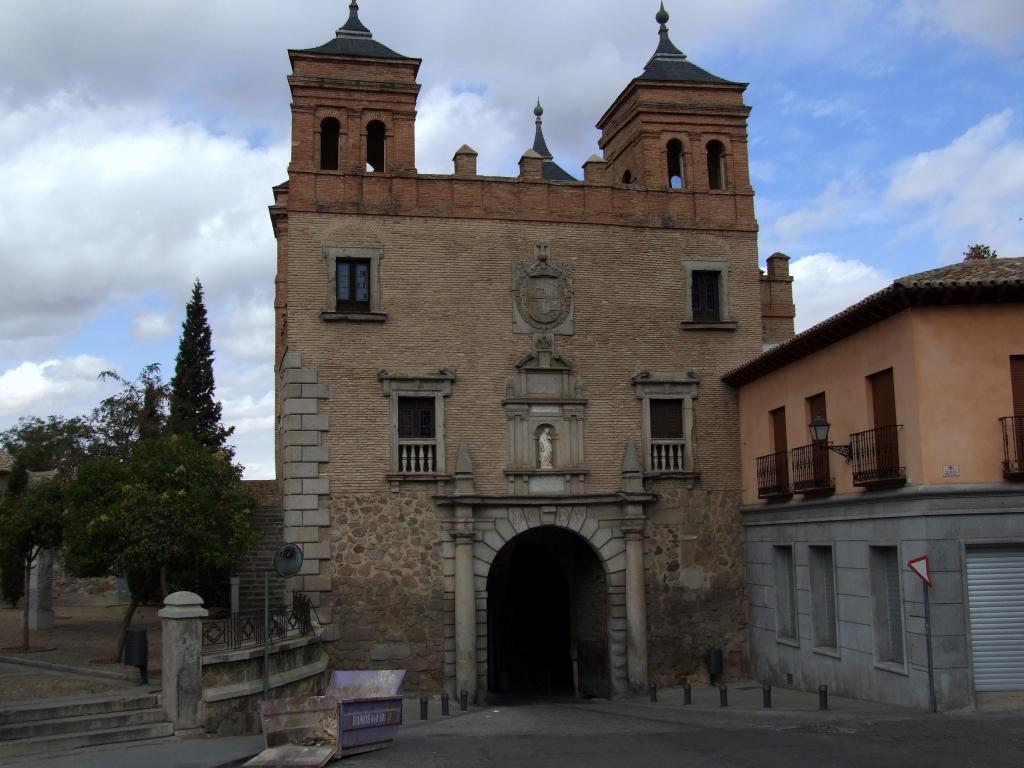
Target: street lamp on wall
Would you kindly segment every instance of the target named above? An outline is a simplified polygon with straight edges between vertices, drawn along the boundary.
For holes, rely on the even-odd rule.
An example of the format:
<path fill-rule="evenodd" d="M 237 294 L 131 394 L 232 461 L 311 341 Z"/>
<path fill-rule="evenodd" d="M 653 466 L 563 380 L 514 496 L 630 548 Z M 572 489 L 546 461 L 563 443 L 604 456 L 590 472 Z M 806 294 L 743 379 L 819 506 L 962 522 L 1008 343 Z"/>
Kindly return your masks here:
<path fill-rule="evenodd" d="M 813 442 L 816 444 L 824 444 L 830 450 L 842 456 L 849 463 L 851 459 L 851 446 L 849 443 L 845 444 L 835 445 L 828 443 L 828 436 L 830 428 L 830 424 L 825 417 L 820 414 L 815 416 L 809 424 L 809 428 Z"/>

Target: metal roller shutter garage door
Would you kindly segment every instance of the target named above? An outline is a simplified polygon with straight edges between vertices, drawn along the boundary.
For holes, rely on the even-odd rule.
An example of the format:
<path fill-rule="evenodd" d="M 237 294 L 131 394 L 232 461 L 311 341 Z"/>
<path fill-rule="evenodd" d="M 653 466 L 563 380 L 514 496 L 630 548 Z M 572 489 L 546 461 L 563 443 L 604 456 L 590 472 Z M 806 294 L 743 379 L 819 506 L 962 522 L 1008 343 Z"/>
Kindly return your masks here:
<path fill-rule="evenodd" d="M 979 691 L 1013 691 L 1024 690 L 1024 547 L 967 549 L 967 580 L 975 688 Z"/>

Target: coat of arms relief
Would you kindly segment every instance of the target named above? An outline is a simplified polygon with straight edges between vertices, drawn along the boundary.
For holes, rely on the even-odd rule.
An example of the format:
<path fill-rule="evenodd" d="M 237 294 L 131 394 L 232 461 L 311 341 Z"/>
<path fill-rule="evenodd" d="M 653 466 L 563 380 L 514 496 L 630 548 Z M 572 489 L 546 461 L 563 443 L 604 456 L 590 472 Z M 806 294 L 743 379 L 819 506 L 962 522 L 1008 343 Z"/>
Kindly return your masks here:
<path fill-rule="evenodd" d="M 546 240 L 535 244 L 535 258 L 533 262 L 518 262 L 513 265 L 513 331 L 518 333 L 572 335 L 574 331 L 573 324 L 573 291 L 571 266 L 554 264 L 550 259 L 550 245 Z"/>

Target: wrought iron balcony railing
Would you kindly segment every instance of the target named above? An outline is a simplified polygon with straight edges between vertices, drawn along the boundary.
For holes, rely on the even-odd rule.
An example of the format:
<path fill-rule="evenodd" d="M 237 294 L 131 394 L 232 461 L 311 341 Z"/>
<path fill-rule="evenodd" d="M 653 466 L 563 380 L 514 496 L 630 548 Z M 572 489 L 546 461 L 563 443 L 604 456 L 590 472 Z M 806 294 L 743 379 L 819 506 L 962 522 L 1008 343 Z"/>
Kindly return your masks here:
<path fill-rule="evenodd" d="M 865 486 L 884 483 L 894 483 L 905 480 L 905 467 L 900 464 L 898 434 L 902 425 L 889 425 L 851 434 L 851 461 L 854 486 Z"/>
<path fill-rule="evenodd" d="M 1002 427 L 1004 452 L 1003 472 L 1005 479 L 1024 480 L 1024 417 L 1018 416 L 1008 416 L 1000 419 Z"/>
<path fill-rule="evenodd" d="M 213 653 L 264 645 L 264 625 L 263 610 L 204 619 L 202 623 L 202 653 Z M 270 644 L 288 639 L 305 636 L 313 631 L 316 612 L 308 598 L 300 594 L 296 594 L 290 606 L 271 606 L 268 623 Z"/>
<path fill-rule="evenodd" d="M 791 451 L 793 491 L 797 493 L 807 493 L 833 491 L 835 487 L 834 479 L 830 473 L 829 450 L 827 444 L 822 441 L 795 448 Z"/>
<path fill-rule="evenodd" d="M 783 451 L 756 458 L 756 468 L 759 498 L 772 498 L 791 495 L 792 491 L 789 478 L 789 451 Z"/>

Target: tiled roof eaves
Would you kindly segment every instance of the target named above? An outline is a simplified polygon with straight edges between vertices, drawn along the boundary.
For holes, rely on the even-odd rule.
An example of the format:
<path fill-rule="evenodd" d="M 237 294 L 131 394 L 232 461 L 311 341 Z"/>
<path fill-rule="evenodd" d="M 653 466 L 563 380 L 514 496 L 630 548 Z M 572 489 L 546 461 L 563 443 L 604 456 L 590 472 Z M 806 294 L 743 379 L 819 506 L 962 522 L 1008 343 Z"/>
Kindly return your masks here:
<path fill-rule="evenodd" d="M 733 386 L 743 385 L 785 366 L 913 306 L 978 303 L 1011 301 L 1024 303 L 1024 260 L 1020 265 L 1006 265 L 1005 275 L 952 280 L 943 280 L 938 274 L 932 279 L 921 280 L 915 278 L 940 272 L 935 270 L 901 278 L 888 287 L 870 296 L 775 347 L 723 376 L 722 380 Z"/>

